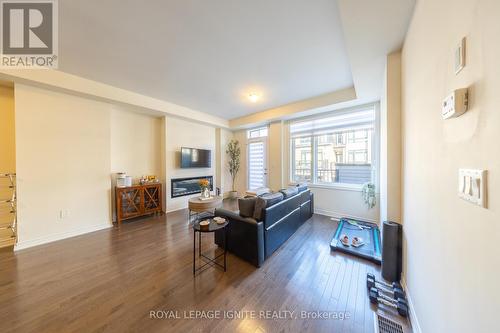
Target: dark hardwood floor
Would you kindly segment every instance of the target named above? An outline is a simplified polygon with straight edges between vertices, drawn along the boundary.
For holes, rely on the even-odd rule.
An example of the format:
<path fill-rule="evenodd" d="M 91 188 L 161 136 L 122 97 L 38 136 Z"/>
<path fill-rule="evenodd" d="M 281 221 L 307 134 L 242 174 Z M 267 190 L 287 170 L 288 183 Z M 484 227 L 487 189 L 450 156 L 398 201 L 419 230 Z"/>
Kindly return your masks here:
<path fill-rule="evenodd" d="M 232 255 L 228 255 L 228 271 L 225 273 L 215 268 L 210 268 L 193 277 L 192 272 L 193 231 L 187 222 L 187 211 L 179 211 L 167 215 L 123 224 L 120 229 L 113 228 L 13 253 L 0 253 L 0 332 L 284 332 L 373 332 L 373 309 L 369 303 L 366 290 L 366 272 L 378 273 L 378 267 L 366 261 L 340 254 L 330 252 L 329 242 L 337 225 L 328 218 L 316 215 L 306 223 L 259 269 Z M 260 311 L 285 311 L 294 311 L 294 315 L 306 310 L 312 315 L 317 311 L 347 313 L 348 319 L 262 319 Z M 184 311 L 231 311 L 226 314 L 247 314 L 246 318 L 234 319 L 190 319 L 184 317 Z M 151 311 L 163 311 L 179 315 L 181 319 L 150 319 Z M 203 247 L 215 250 L 212 237 L 205 235 Z M 255 311 L 256 318 L 251 318 L 252 313 L 243 311 Z"/>

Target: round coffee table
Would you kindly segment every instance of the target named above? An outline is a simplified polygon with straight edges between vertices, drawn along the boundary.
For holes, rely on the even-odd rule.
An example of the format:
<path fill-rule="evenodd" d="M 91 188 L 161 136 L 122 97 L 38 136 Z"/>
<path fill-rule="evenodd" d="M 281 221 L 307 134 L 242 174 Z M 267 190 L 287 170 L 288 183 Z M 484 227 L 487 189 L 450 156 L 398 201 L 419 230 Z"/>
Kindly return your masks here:
<path fill-rule="evenodd" d="M 226 228 L 229 223 L 227 220 L 222 224 L 218 224 L 211 216 L 210 218 L 206 219 L 205 218 L 196 220 L 193 225 L 194 236 L 193 243 L 193 274 L 195 275 L 197 271 L 201 270 L 208 265 L 217 266 L 221 268 L 226 272 L 226 265 L 227 243 L 227 228 Z M 202 233 L 212 233 L 219 230 L 224 230 L 223 234 L 224 236 L 224 249 L 223 253 L 211 258 L 202 253 L 201 244 L 201 237 Z M 196 234 L 199 233 L 198 242 L 198 256 L 200 259 L 204 259 L 207 261 L 201 266 L 196 269 Z M 200 226 L 200 222 L 205 220 L 209 220 L 210 224 L 206 226 Z M 219 264 L 216 260 L 222 256 L 223 256 L 223 265 Z"/>
<path fill-rule="evenodd" d="M 191 222 L 194 215 L 198 218 L 201 217 L 202 213 L 208 213 L 213 214 L 215 209 L 222 206 L 223 200 L 221 196 L 215 196 L 208 199 L 202 200 L 198 197 L 190 198 L 188 202 L 189 221 Z"/>

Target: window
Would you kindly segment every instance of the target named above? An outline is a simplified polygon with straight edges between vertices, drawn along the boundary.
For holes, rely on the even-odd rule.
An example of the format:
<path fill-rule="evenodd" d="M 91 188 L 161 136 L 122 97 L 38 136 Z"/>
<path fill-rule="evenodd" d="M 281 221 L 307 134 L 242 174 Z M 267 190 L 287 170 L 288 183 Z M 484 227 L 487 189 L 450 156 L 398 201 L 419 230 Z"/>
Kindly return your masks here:
<path fill-rule="evenodd" d="M 336 156 L 336 162 L 339 163 L 343 163 L 344 161 L 344 156 L 342 151 L 337 151 L 335 152 Z"/>
<path fill-rule="evenodd" d="M 336 133 L 337 141 L 336 139 L 337 145 L 344 145 L 345 143 L 345 135 L 347 134 L 343 133 L 338 133 L 337 135 Z"/>
<path fill-rule="evenodd" d="M 348 163 L 353 164 L 369 164 L 368 157 L 368 151 L 369 150 L 366 149 L 362 150 L 358 150 L 350 151 L 349 154 Z"/>
<path fill-rule="evenodd" d="M 307 182 L 315 184 L 351 184 L 358 185 L 368 182 L 373 182 L 374 167 L 373 152 L 375 132 L 375 104 L 358 109 L 335 113 L 322 118 L 307 119 L 290 123 L 291 152 L 291 182 Z"/>
<path fill-rule="evenodd" d="M 261 127 L 263 128 L 258 128 L 250 130 L 247 131 L 247 138 L 250 139 L 258 138 L 263 137 L 267 137 L 268 135 L 268 128 L 266 127 Z"/>
<path fill-rule="evenodd" d="M 331 135 L 323 135 L 318 137 L 318 144 L 330 144 L 334 142 L 334 137 Z"/>
<path fill-rule="evenodd" d="M 311 137 L 302 138 L 300 137 L 292 139 L 292 153 L 295 157 L 293 167 L 295 176 L 294 179 L 298 182 L 310 182 L 312 178 L 311 168 L 312 164 L 312 154 Z"/>

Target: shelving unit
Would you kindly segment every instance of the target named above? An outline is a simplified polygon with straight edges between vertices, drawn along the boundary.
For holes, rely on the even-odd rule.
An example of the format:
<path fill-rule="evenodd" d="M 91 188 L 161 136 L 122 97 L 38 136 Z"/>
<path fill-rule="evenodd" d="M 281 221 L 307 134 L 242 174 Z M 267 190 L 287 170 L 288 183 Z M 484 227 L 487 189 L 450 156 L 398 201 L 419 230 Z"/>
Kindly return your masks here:
<path fill-rule="evenodd" d="M 12 173 L 7 173 L 1 174 L 0 172 L 0 195 L 1 193 L 0 202 L 0 248 L 15 246 L 17 240 L 17 204 L 16 181 L 16 174 Z"/>

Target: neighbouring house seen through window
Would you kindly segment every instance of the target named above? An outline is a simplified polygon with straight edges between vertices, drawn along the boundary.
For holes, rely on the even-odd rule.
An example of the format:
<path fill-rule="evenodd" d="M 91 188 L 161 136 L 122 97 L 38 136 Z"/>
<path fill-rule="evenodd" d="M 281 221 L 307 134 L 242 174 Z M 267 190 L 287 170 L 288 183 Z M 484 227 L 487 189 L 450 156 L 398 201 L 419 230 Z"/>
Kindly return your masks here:
<path fill-rule="evenodd" d="M 374 162 L 375 112 L 375 105 L 348 111 L 339 111 L 324 117 L 290 122 L 291 172 L 291 182 L 307 182 L 315 184 L 362 184 L 368 182 L 373 182 Z"/>

